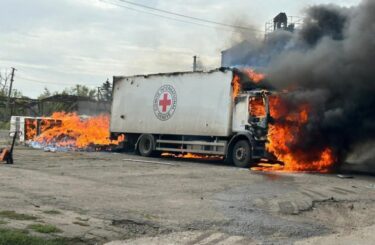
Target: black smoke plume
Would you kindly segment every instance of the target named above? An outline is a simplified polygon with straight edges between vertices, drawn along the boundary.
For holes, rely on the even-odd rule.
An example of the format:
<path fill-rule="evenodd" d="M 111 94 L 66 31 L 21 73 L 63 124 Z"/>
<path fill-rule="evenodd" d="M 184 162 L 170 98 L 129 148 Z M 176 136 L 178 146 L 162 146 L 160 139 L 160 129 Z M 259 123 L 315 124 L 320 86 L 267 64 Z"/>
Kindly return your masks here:
<path fill-rule="evenodd" d="M 310 152 L 309 156 L 314 157 L 314 150 L 318 151 L 328 146 L 334 150 L 338 163 L 344 162 L 364 145 L 371 149 L 368 145 L 375 146 L 375 0 L 365 0 L 356 7 L 347 8 L 331 5 L 325 5 L 313 6 L 306 11 L 306 17 L 301 29 L 293 33 L 285 31 L 277 31 L 270 36 L 263 46 L 250 54 L 261 53 L 263 58 L 261 66 L 265 66 L 265 70 L 269 80 L 277 90 L 287 89 L 292 92 L 285 96 L 291 111 L 297 104 L 308 103 L 311 107 L 310 118 L 308 123 L 299 133 L 297 141 L 290 147 L 294 150 Z M 366 159 L 375 159 L 375 151 L 371 150 L 367 155 Z M 255 65 L 252 62 L 232 65 Z M 278 45 L 270 45 L 271 41 Z"/>

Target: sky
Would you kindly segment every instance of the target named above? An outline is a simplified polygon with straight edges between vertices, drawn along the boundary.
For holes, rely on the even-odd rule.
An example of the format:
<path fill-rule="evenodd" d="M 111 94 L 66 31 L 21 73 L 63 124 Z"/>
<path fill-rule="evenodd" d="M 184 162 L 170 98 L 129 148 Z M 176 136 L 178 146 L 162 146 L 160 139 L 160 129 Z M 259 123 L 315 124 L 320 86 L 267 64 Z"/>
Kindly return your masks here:
<path fill-rule="evenodd" d="M 170 15 L 127 4 L 118 0 L 0 0 L 0 72 L 5 72 L 14 66 L 17 70 L 13 87 L 27 96 L 35 99 L 45 87 L 53 91 L 59 91 L 77 84 L 88 85 L 91 89 L 99 86 L 106 80 L 118 75 L 128 76 L 132 75 L 192 70 L 193 55 L 197 55 L 206 70 L 220 67 L 221 52 L 241 39 L 242 33 L 238 29 L 215 25 Z M 333 3 L 345 6 L 357 5 L 360 0 L 248 0 L 192 0 L 188 1 L 178 0 L 128 0 L 133 2 L 177 13 L 217 22 L 253 28 L 259 31 L 246 31 L 246 35 L 263 36 L 264 24 L 280 12 L 285 12 L 289 15 L 303 17 L 305 9 L 310 5 Z"/>

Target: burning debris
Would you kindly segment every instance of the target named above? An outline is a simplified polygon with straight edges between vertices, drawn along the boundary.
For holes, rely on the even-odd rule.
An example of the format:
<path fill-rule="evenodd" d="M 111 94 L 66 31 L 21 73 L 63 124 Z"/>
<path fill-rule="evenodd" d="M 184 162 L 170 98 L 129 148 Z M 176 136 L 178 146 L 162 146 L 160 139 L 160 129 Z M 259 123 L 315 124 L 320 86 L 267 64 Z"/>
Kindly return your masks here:
<path fill-rule="evenodd" d="M 55 126 L 61 125 L 61 121 L 59 120 L 54 119 L 46 117 L 38 117 L 18 116 L 13 116 L 11 117 L 10 126 L 11 124 L 10 131 L 12 136 L 14 131 L 15 132 L 19 132 L 17 136 L 19 142 L 24 143 L 34 139 L 37 135 L 39 135 L 43 132 Z"/>
<path fill-rule="evenodd" d="M 30 122 L 25 124 L 27 129 L 26 133 L 29 140 L 29 145 L 35 148 L 44 148 L 52 151 L 59 150 L 110 150 L 111 146 L 115 146 L 124 140 L 123 136 L 119 136 L 117 140 L 109 140 L 109 115 L 102 115 L 91 117 L 81 117 L 74 113 L 56 112 L 49 118 L 41 119 L 42 128 L 39 134 L 36 133 L 36 120 Z M 52 123 L 54 122 L 60 122 L 58 123 Z"/>

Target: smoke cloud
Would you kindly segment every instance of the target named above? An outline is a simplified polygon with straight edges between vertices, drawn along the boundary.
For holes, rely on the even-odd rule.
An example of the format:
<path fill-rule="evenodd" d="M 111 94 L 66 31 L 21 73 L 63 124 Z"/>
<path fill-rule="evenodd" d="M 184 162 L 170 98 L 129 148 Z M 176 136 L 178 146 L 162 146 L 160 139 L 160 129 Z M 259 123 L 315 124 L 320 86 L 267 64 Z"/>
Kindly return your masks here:
<path fill-rule="evenodd" d="M 335 152 L 338 162 L 345 162 L 349 155 L 353 155 L 364 142 L 372 142 L 375 138 L 375 14 L 375 0 L 364 0 L 361 4 L 355 7 L 347 8 L 331 5 L 324 5 L 314 6 L 306 10 L 306 17 L 301 29 L 293 33 L 285 31 L 277 31 L 269 36 L 268 40 L 259 48 L 247 52 L 247 57 L 242 57 L 239 62 L 231 65 L 247 65 L 264 67 L 269 80 L 276 90 L 283 90 L 287 89 L 291 92 L 285 95 L 290 111 L 304 103 L 309 104 L 311 108 L 309 121 L 297 135 L 297 139 L 290 148 L 308 152 L 320 151 L 328 146 Z M 315 154 L 309 154 L 312 158 Z"/>

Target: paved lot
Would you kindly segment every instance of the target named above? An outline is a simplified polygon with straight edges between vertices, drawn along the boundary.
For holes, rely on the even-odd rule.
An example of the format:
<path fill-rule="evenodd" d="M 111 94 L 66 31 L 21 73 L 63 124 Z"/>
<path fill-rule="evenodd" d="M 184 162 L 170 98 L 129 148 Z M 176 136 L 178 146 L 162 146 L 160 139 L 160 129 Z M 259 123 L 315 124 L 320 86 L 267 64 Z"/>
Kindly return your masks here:
<path fill-rule="evenodd" d="M 0 227 L 24 228 L 30 223 L 41 222 L 54 225 L 64 231 L 58 236 L 71 237 L 79 237 L 84 243 L 137 244 L 243 244 L 273 243 L 280 244 L 299 242 L 301 244 L 308 244 L 314 239 L 331 239 L 338 242 L 344 233 L 349 241 L 365 237 L 362 233 L 368 234 L 372 240 L 375 229 L 375 177 L 356 176 L 352 179 L 342 179 L 335 175 L 258 173 L 243 169 L 239 169 L 215 162 L 203 162 L 180 161 L 173 159 L 149 159 L 127 154 L 84 152 L 51 153 L 19 146 L 15 151 L 15 165 L 0 165 L 0 211 L 10 211 L 37 216 L 37 221 L 3 219 L 5 224 L 0 223 Z"/>

